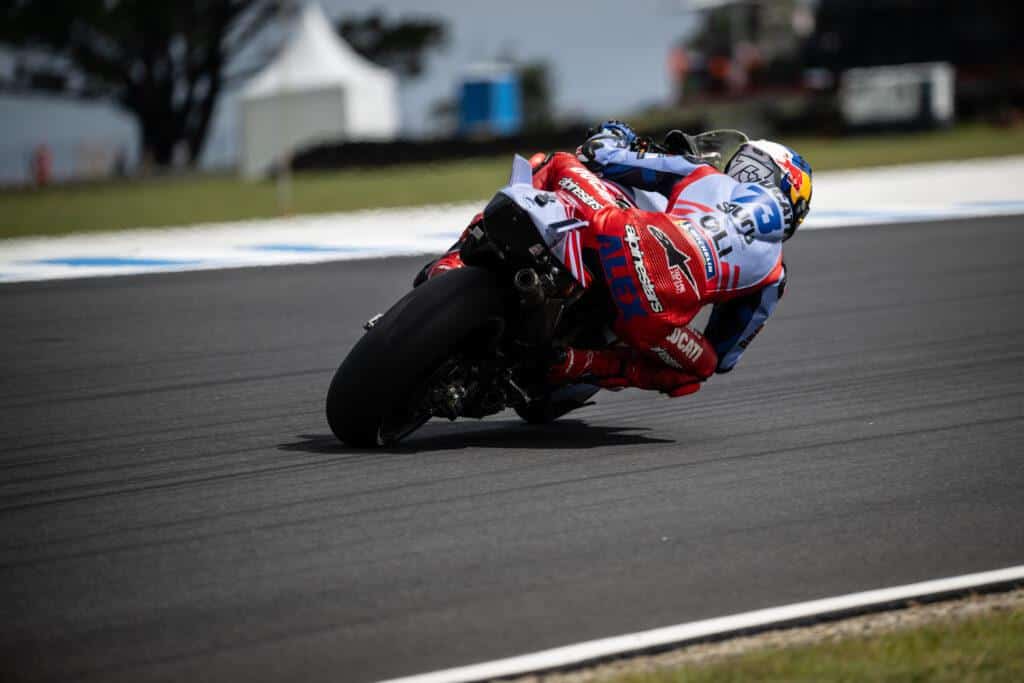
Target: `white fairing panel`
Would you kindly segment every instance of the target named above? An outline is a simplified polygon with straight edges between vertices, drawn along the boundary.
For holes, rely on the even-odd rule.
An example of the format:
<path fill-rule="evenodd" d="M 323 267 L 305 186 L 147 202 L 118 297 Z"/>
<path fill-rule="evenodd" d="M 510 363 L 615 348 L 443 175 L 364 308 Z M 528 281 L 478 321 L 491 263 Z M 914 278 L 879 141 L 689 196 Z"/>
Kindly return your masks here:
<path fill-rule="evenodd" d="M 566 207 L 554 193 L 535 188 L 532 184 L 532 168 L 527 160 L 517 155 L 514 159 L 509 185 L 499 191 L 510 198 L 529 215 L 546 243 L 553 253 L 585 287 L 589 279 L 583 267 L 581 238 L 579 232 L 588 223 L 571 217 Z"/>

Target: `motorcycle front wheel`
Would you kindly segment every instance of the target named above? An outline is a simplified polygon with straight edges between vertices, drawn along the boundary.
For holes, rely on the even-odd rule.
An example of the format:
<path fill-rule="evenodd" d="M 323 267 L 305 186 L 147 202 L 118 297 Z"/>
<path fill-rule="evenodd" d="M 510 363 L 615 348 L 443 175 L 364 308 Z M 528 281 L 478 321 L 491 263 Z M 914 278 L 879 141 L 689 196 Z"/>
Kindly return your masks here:
<path fill-rule="evenodd" d="M 504 316 L 507 303 L 505 294 L 491 272 L 479 268 L 465 267 L 444 273 L 421 284 L 392 306 L 356 344 L 335 373 L 326 398 L 326 414 L 331 430 L 339 440 L 353 447 L 371 448 L 394 444 L 423 425 L 431 416 L 422 406 L 427 382 L 441 366 Z"/>

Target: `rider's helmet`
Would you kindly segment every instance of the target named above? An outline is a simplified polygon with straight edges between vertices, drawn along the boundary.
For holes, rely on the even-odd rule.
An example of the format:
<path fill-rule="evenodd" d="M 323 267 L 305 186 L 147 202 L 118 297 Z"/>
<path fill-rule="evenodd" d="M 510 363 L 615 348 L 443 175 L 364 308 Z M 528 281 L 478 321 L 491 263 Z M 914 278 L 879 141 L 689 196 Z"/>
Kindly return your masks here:
<path fill-rule="evenodd" d="M 785 226 L 783 240 L 790 238 L 808 214 L 812 192 L 812 169 L 808 162 L 793 150 L 781 144 L 765 140 L 755 140 L 742 144 L 727 164 L 725 170 L 729 176 L 742 183 L 769 183 L 780 191 L 792 210 Z"/>

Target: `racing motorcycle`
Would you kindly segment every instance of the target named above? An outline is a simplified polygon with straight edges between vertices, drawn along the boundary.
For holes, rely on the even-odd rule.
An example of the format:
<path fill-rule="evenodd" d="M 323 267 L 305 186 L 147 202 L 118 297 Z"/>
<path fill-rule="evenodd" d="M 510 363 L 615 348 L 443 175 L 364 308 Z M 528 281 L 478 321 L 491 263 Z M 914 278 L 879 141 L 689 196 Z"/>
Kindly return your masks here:
<path fill-rule="evenodd" d="M 482 220 L 470 230 L 459 251 L 465 267 L 448 271 L 418 285 L 388 310 L 366 322 L 364 334 L 338 368 L 328 390 L 325 415 L 336 438 L 355 448 L 394 445 L 433 418 L 482 418 L 512 407 L 528 423 L 546 423 L 585 405 L 601 388 L 586 384 L 551 386 L 544 377 L 563 347 L 602 349 L 618 343 L 611 330 L 616 311 L 611 295 L 599 276 L 585 288 L 555 254 L 552 233 L 541 230 L 529 211 L 507 193 L 499 192 L 485 207 Z M 685 154 L 722 169 L 734 150 L 748 138 L 738 131 L 716 130 L 692 137 L 673 130 L 660 146 L 645 138 L 637 143 L 652 151 Z M 516 156 L 509 186 L 531 187 L 532 170 L 527 160 Z M 522 200 L 533 206 L 557 201 L 548 193 L 532 189 L 533 196 Z M 584 253 L 584 265 L 591 274 L 602 272 L 593 254 Z"/>

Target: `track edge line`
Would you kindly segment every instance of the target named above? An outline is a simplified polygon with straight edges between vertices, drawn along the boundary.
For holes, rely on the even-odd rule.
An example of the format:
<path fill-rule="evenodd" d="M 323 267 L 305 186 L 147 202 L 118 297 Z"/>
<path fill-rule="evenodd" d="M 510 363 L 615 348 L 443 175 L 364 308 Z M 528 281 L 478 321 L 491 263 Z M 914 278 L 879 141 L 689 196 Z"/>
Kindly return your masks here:
<path fill-rule="evenodd" d="M 511 657 L 404 677 L 389 679 L 380 683 L 470 683 L 579 667 L 618 657 L 645 654 L 706 641 L 751 634 L 778 628 L 790 628 L 817 621 L 833 620 L 864 613 L 894 609 L 915 601 L 929 602 L 947 599 L 971 592 L 1007 589 L 1024 583 L 1024 564 L 996 570 L 974 573 L 790 604 L 587 641 Z"/>

